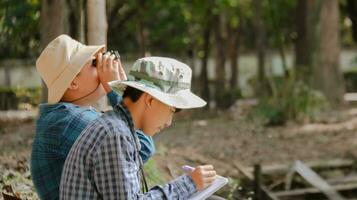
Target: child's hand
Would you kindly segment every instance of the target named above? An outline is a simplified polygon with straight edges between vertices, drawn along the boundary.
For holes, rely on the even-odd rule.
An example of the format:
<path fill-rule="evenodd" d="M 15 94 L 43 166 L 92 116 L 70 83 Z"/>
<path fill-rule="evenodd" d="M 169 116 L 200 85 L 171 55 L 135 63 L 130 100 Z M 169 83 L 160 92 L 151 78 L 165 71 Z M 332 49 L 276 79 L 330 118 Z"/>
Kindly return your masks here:
<path fill-rule="evenodd" d="M 108 84 L 108 82 L 116 80 L 126 80 L 127 78 L 125 72 L 119 59 L 115 60 L 115 55 L 110 53 L 111 52 L 108 52 L 103 55 L 100 53 L 97 54 L 97 70 L 100 81 L 104 88 L 107 93 L 108 93 L 112 90 Z"/>
<path fill-rule="evenodd" d="M 215 171 L 213 166 L 211 165 L 201 165 L 203 166 L 198 166 L 192 171 L 189 174 L 192 178 L 196 186 L 197 190 L 201 190 L 208 186 L 212 184 L 216 177 L 216 171 Z"/>

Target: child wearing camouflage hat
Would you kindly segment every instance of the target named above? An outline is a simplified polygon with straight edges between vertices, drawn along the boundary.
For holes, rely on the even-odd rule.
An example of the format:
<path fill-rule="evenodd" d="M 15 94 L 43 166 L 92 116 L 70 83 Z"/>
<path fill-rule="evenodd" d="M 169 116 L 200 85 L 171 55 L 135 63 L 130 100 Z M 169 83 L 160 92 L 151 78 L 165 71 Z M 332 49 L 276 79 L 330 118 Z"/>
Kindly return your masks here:
<path fill-rule="evenodd" d="M 215 179 L 216 173 L 212 165 L 198 166 L 190 172 L 181 176 L 162 186 L 156 186 L 148 190 L 146 183 L 141 159 L 138 153 L 140 144 L 134 130 L 141 129 L 147 136 L 152 136 L 171 125 L 173 114 L 179 110 L 206 106 L 206 102 L 190 91 L 192 71 L 187 65 L 174 59 L 159 57 L 146 57 L 136 61 L 129 73 L 129 81 L 116 81 L 109 83 L 115 91 L 124 92 L 122 104 L 118 104 L 113 111 L 106 112 L 103 116 L 95 120 L 81 135 L 71 149 L 66 160 L 61 180 L 60 193 L 60 198 L 65 200 L 72 199 L 164 199 L 188 199 L 193 193 L 204 188 L 212 183 Z"/>

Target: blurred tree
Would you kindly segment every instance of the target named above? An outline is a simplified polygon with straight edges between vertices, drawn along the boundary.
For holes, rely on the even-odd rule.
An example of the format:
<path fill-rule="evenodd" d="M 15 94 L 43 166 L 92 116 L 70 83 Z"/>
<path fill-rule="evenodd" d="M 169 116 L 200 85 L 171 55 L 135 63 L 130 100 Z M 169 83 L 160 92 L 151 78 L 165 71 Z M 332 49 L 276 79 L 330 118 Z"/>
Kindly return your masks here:
<path fill-rule="evenodd" d="M 70 35 L 75 39 L 83 43 L 85 43 L 85 20 L 86 18 L 85 13 L 85 9 L 84 7 L 86 2 L 83 0 L 67 0 L 67 10 L 68 24 L 67 26 L 69 35 Z"/>
<path fill-rule="evenodd" d="M 260 12 L 256 12 L 255 15 L 253 24 L 254 28 L 255 42 L 255 46 L 257 53 L 258 66 L 257 81 L 256 93 L 259 97 L 260 96 L 268 95 L 268 88 L 267 90 L 268 85 L 266 76 L 265 71 L 265 66 L 267 39 L 267 32 L 265 23 L 266 23 L 264 19 L 265 13 L 262 13 L 267 10 L 262 8 L 264 8 L 264 1 L 262 0 L 253 0 L 252 3 L 252 7 L 256 10 L 260 10 Z"/>
<path fill-rule="evenodd" d="M 40 40 L 40 26 L 39 22 L 40 14 L 40 0 L 2 0 L 0 3 L 0 42 L 1 46 L 0 51 L 0 59 L 15 58 L 30 58 L 36 56 L 39 50 Z"/>
<path fill-rule="evenodd" d="M 314 85 L 325 94 L 327 98 L 333 107 L 340 107 L 343 103 L 344 86 L 342 74 L 339 68 L 340 41 L 339 38 L 339 17 L 338 0 L 331 0 L 320 2 L 323 0 L 316 0 L 318 4 L 320 4 L 321 8 L 319 12 L 319 23 L 317 27 L 316 53 L 314 59 L 314 66 L 313 75 L 315 80 Z"/>
<path fill-rule="evenodd" d="M 238 66 L 239 50 L 240 44 L 239 40 L 242 39 L 242 33 L 240 25 L 239 18 L 243 18 L 240 16 L 236 16 L 241 13 L 238 13 L 237 15 L 230 17 L 229 18 L 227 24 L 227 31 L 228 37 L 230 40 L 230 42 L 228 42 L 228 51 L 230 64 L 231 74 L 229 86 L 230 89 L 236 91 L 234 90 L 239 90 L 239 78 L 238 80 L 239 74 L 239 64 Z"/>
<path fill-rule="evenodd" d="M 314 17 L 313 8 L 313 1 L 305 0 L 298 0 L 296 8 L 296 17 L 297 21 L 296 22 L 297 38 L 295 44 L 295 58 L 296 56 L 295 63 L 296 69 L 301 80 L 305 80 L 307 83 L 311 82 L 310 77 L 304 74 L 311 74 L 312 56 L 312 42 L 313 35 L 312 26 L 316 24 L 316 17 Z"/>
<path fill-rule="evenodd" d="M 216 105 L 220 107 L 224 100 L 223 96 L 224 88 L 226 84 L 225 67 L 227 49 L 226 45 L 227 39 L 227 34 L 226 30 L 227 28 L 223 14 L 221 17 L 221 9 L 228 2 L 208 1 L 202 5 L 202 1 L 196 0 L 187 1 L 183 8 L 183 15 L 188 27 L 189 32 L 186 37 L 184 35 L 184 42 L 189 47 L 188 51 L 197 56 L 201 64 L 201 72 L 199 78 L 200 92 L 202 97 L 210 104 L 211 100 L 211 96 L 215 98 Z M 208 64 L 211 53 L 212 50 L 215 54 L 215 59 L 213 59 L 215 63 L 216 79 L 213 85 L 215 89 L 214 93 L 211 92 L 212 87 L 210 87 L 211 83 L 208 76 Z M 222 29 L 226 33 L 221 33 Z M 222 19 L 225 22 L 221 22 Z"/>
<path fill-rule="evenodd" d="M 59 35 L 65 32 L 65 1 L 42 0 L 41 3 L 41 18 L 40 16 L 41 24 L 41 49 L 43 49 L 48 43 Z M 47 90 L 46 86 L 43 82 L 42 85 L 42 102 L 46 102 L 47 100 Z"/>
<path fill-rule="evenodd" d="M 250 13 L 250 9 L 247 9 L 250 1 L 225 0 L 215 2 L 213 12 L 213 20 L 212 22 L 216 28 L 214 29 L 215 53 L 215 69 L 216 73 L 215 88 L 215 101 L 218 108 L 225 109 L 231 106 L 236 100 L 240 96 L 238 79 L 239 67 L 238 63 L 239 49 L 239 40 L 240 42 L 243 34 L 243 24 L 248 20 Z M 226 69 L 226 63 L 230 63 L 230 76 L 227 78 Z M 229 77 L 229 82 L 227 81 Z"/>
<path fill-rule="evenodd" d="M 309 85 L 323 92 L 332 106 L 337 107 L 341 106 L 343 102 L 344 85 L 342 75 L 339 68 L 340 40 L 339 37 L 339 9 L 337 0 L 330 0 L 326 1 L 318 0 L 299 0 L 297 6 L 297 28 L 298 34 L 296 42 L 296 63 L 297 71 L 299 75 L 299 79 L 304 81 Z"/>
<path fill-rule="evenodd" d="M 230 72 L 229 83 L 224 95 L 225 102 L 223 107 L 227 108 L 231 106 L 241 95 L 239 84 L 239 53 L 242 42 L 245 36 L 243 30 L 248 28 L 247 23 L 251 16 L 250 1 L 231 0 L 227 0 L 223 7 L 222 12 L 225 16 L 226 35 L 226 52 L 227 60 L 229 64 L 230 68 Z"/>
<path fill-rule="evenodd" d="M 214 30 L 215 46 L 215 51 L 216 49 L 214 61 L 215 59 L 215 98 L 216 106 L 219 108 L 223 108 L 226 104 L 226 100 L 224 97 L 224 93 L 225 93 L 227 89 L 226 78 L 226 69 L 225 69 L 227 50 L 226 48 L 227 44 L 227 35 L 226 26 L 223 25 L 227 22 L 225 22 L 226 19 L 224 15 L 219 13 L 215 15 L 214 19 L 214 23 L 216 27 Z"/>
<path fill-rule="evenodd" d="M 87 0 L 87 39 L 88 39 L 87 43 L 90 45 L 102 45 L 102 44 L 106 45 L 107 41 L 107 30 L 108 24 L 107 26 L 106 9 L 106 1 L 104 0 Z M 105 96 L 102 98 L 97 102 L 96 107 L 100 110 L 106 110 L 107 104 L 107 97 Z"/>
<path fill-rule="evenodd" d="M 136 51 L 138 48 L 136 41 L 137 38 L 135 34 L 136 28 L 134 24 L 134 18 L 137 14 L 137 5 L 136 1 L 127 1 L 111 0 L 107 0 L 106 5 L 108 21 L 108 31 L 107 35 L 108 43 L 108 48 L 118 50 L 122 54 Z"/>
<path fill-rule="evenodd" d="M 342 74 L 339 68 L 340 43 L 339 28 L 340 24 L 339 13 L 338 0 L 330 0 L 326 1 L 318 0 L 299 0 L 297 7 L 297 26 L 298 36 L 296 42 L 296 61 L 297 71 L 301 80 L 305 81 L 309 85 L 323 92 L 326 96 L 332 107 L 338 107 L 343 104 L 344 84 Z"/>
<path fill-rule="evenodd" d="M 147 33 L 148 35 L 145 25 L 145 12 L 147 8 L 146 9 L 145 2 L 147 1 L 143 0 L 138 0 L 138 5 L 139 5 L 137 10 L 138 14 L 137 21 L 137 34 L 139 47 L 140 57 L 145 57 L 147 49 L 146 45 L 147 43 Z"/>
<path fill-rule="evenodd" d="M 107 31 L 108 27 L 106 15 L 106 1 L 104 0 L 87 0 L 87 43 L 90 45 L 100 45 L 105 44 L 106 46 L 107 40 Z"/>
<path fill-rule="evenodd" d="M 344 8 L 347 12 L 347 14 L 351 20 L 352 22 L 352 34 L 354 42 L 357 43 L 357 2 L 354 0 L 347 0 L 346 5 L 345 4 Z"/>
<path fill-rule="evenodd" d="M 210 83 L 208 75 L 208 63 L 210 55 L 212 48 L 211 43 L 211 39 L 213 31 L 212 26 L 213 21 L 213 17 L 212 10 L 214 9 L 212 1 L 209 1 L 202 5 L 199 0 L 189 1 L 190 7 L 190 12 L 185 12 L 184 10 L 184 15 L 190 29 L 190 35 L 187 39 L 191 45 L 192 51 L 198 53 L 193 53 L 200 59 L 201 67 L 201 72 L 199 77 L 200 85 L 199 89 L 202 97 L 210 104 L 211 100 L 211 94 Z"/>
<path fill-rule="evenodd" d="M 295 25 L 295 17 L 294 13 L 296 5 L 296 0 L 268 0 L 265 4 L 265 8 L 266 10 L 265 15 L 268 31 L 271 48 L 278 50 L 279 54 L 281 58 L 283 72 L 285 77 L 289 77 L 289 71 L 287 66 L 286 51 L 287 47 L 292 43 L 296 36 Z"/>

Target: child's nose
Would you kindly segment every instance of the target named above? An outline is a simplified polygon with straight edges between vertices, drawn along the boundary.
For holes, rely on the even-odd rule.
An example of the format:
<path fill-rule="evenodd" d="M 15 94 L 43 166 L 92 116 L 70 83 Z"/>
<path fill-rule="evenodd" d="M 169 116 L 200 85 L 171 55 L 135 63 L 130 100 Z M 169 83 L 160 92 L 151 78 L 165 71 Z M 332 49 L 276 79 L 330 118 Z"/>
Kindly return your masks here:
<path fill-rule="evenodd" d="M 170 119 L 166 122 L 165 127 L 167 127 L 171 126 L 172 122 L 172 117 L 170 117 Z"/>

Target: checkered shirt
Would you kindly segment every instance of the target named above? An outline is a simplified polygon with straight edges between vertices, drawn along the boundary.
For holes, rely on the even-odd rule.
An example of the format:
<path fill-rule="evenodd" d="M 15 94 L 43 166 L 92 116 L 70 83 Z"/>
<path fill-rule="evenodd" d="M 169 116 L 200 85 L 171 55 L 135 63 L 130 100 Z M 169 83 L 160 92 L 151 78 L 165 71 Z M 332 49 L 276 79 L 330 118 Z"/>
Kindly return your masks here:
<path fill-rule="evenodd" d="M 138 138 L 133 132 L 134 127 L 130 113 L 125 107 L 119 104 L 111 111 L 106 113 L 101 117 L 97 119 L 83 131 L 71 149 L 65 163 L 62 175 L 60 189 L 60 199 L 64 200 L 85 199 L 125 200 L 144 199 L 153 199 L 157 200 L 164 199 L 178 199 L 182 200 L 187 199 L 196 191 L 195 184 L 189 175 L 183 175 L 163 186 L 155 186 L 145 193 L 140 192 L 141 185 L 140 182 L 140 158 L 137 152 Z"/>
<path fill-rule="evenodd" d="M 36 126 L 36 134 L 32 145 L 31 166 L 31 174 L 33 182 L 40 199 L 49 200 L 54 200 L 59 199 L 59 188 L 62 171 L 63 166 L 68 153 L 77 138 L 89 123 L 101 116 L 101 113 L 90 107 L 82 107 L 69 103 L 58 103 L 56 104 L 44 104 L 40 105 L 40 114 Z M 145 136 L 142 132 L 138 131 L 141 147 L 140 154 L 145 162 L 155 151 L 154 144 L 151 137 Z M 107 95 L 111 105 L 116 106 L 122 99 L 116 92 L 111 92 Z"/>

